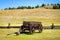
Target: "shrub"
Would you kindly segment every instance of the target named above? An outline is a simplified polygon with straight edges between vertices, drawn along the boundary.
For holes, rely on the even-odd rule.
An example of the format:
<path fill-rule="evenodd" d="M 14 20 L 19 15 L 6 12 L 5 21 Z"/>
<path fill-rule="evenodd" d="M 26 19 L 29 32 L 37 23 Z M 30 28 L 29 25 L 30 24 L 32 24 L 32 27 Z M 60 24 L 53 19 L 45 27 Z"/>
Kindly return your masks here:
<path fill-rule="evenodd" d="M 43 4 L 40 6 L 43 7 L 47 5 Z"/>
<path fill-rule="evenodd" d="M 35 7 L 35 8 L 39 8 L 39 5 L 38 5 L 36 6 Z"/>

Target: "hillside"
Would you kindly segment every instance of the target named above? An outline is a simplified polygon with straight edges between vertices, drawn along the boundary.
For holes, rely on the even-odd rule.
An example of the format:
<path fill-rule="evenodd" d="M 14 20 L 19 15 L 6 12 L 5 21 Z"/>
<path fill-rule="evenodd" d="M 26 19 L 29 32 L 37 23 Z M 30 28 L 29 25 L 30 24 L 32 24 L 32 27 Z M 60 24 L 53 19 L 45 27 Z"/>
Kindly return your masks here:
<path fill-rule="evenodd" d="M 60 25 L 60 9 L 46 9 L 42 8 L 39 8 L 35 9 L 24 9 L 20 10 L 22 9 L 16 10 L 0 10 L 0 25 L 3 25 L 1 26 L 6 25 L 9 23 L 11 23 L 11 25 L 18 25 L 22 24 L 23 21 L 37 21 L 42 22 L 43 25 L 51 25 L 51 23 L 54 23 L 56 25 Z"/>

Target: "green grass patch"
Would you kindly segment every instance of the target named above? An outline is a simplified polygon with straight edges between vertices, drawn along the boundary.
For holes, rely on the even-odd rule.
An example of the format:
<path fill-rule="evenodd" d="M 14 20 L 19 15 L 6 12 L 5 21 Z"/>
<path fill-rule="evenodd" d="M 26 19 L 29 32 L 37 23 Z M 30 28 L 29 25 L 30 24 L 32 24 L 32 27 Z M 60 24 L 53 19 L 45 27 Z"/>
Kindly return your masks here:
<path fill-rule="evenodd" d="M 30 34 L 21 34 L 18 36 L 14 35 L 16 34 L 10 34 L 15 32 L 20 30 L 16 28 L 15 29 L 11 28 L 12 29 L 0 29 L 0 40 L 60 40 L 60 29 L 44 29 L 42 33 L 38 33 L 37 29 L 35 32 L 36 33 Z M 9 34 L 11 35 L 6 35 Z"/>

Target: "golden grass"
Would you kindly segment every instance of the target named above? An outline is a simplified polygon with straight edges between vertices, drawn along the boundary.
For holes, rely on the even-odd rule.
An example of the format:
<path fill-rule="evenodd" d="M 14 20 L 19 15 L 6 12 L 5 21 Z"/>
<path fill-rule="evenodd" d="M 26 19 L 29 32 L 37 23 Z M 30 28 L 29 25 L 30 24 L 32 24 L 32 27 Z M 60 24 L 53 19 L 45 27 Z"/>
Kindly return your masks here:
<path fill-rule="evenodd" d="M 11 25 L 18 25 L 22 24 L 23 21 L 40 21 L 44 24 L 42 25 L 51 25 L 51 23 L 55 23 L 55 25 L 60 25 L 60 9 L 46 9 L 42 8 L 39 8 L 35 9 L 24 9 L 20 10 L 22 9 L 16 10 L 0 10 L 0 25 L 7 25 L 10 21 Z"/>

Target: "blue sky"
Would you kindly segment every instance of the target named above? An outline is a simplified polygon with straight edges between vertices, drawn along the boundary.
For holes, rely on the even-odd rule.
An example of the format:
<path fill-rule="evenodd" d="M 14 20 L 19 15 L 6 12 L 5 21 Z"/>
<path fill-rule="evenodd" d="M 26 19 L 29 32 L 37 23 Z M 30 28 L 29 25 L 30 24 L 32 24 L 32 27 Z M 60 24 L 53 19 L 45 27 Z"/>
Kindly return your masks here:
<path fill-rule="evenodd" d="M 36 6 L 37 4 L 40 5 L 44 3 L 45 4 L 49 4 L 53 3 L 51 4 L 60 3 L 60 0 L 0 0 L 0 9 L 3 9 L 8 7 L 12 7 L 25 6 Z"/>

